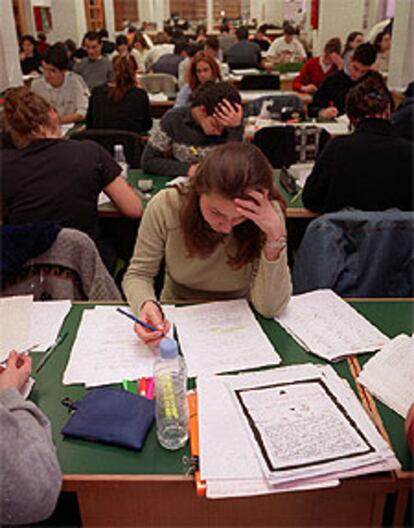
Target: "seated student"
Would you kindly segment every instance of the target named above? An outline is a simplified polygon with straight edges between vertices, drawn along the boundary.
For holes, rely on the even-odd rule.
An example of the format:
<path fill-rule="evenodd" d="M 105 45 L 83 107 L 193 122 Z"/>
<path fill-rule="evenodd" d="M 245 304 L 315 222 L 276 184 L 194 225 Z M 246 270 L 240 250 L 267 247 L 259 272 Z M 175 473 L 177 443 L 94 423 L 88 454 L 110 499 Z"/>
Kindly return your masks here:
<path fill-rule="evenodd" d="M 220 69 L 221 76 L 223 80 L 226 79 L 229 73 L 229 65 L 223 62 L 222 61 L 222 53 L 219 44 L 218 38 L 215 36 L 211 36 L 206 39 L 204 46 L 204 50 L 203 48 L 204 53 L 214 59 L 217 63 Z"/>
<path fill-rule="evenodd" d="M 204 52 L 200 51 L 191 60 L 188 72 L 188 81 L 180 90 L 177 95 L 175 106 L 176 107 L 184 106 L 188 104 L 192 93 L 198 86 L 206 82 L 211 81 L 215 82 L 221 80 L 221 75 L 219 66 L 216 60 L 212 58 Z"/>
<path fill-rule="evenodd" d="M 142 133 L 148 131 L 152 125 L 149 99 L 147 93 L 141 88 L 137 86 L 137 63 L 132 55 L 118 56 L 113 59 L 113 81 L 95 88 L 92 92 L 86 119 L 88 128 L 103 129 L 117 129 Z"/>
<path fill-rule="evenodd" d="M 152 71 L 155 73 L 163 73 L 171 75 L 178 79 L 179 71 L 179 65 L 187 56 L 187 46 L 185 41 L 181 40 L 176 42 L 175 44 L 173 53 L 169 53 L 162 55 L 152 67 Z"/>
<path fill-rule="evenodd" d="M 411 141 L 414 141 L 413 131 L 414 133 L 414 80 L 408 86 L 404 93 L 405 97 L 401 102 L 396 110 L 391 117 L 391 121 L 393 124 L 397 135 Z"/>
<path fill-rule="evenodd" d="M 226 53 L 231 46 L 237 42 L 237 38 L 234 33 L 230 31 L 230 27 L 228 23 L 224 23 L 219 27 L 220 34 L 218 38 L 220 49 L 224 57 Z"/>
<path fill-rule="evenodd" d="M 345 98 L 350 89 L 363 80 L 375 62 L 376 58 L 376 52 L 374 46 L 369 43 L 363 43 L 355 51 L 351 59 L 347 70 L 340 70 L 333 74 L 325 78 L 318 90 L 315 92 L 312 103 L 308 107 L 308 115 L 311 117 L 319 117 L 323 119 L 333 119 L 345 112 Z"/>
<path fill-rule="evenodd" d="M 56 111 L 41 97 L 33 93 L 27 87 L 9 88 L 5 93 L 4 110 L 4 126 L 16 148 L 2 149 L 3 169 L 1 173 L 2 202 L 1 207 L 4 223 L 13 224 L 34 223 L 44 221 L 53 222 L 65 227 L 70 227 L 87 233 L 97 243 L 99 238 L 97 201 L 100 192 L 104 191 L 125 215 L 135 219 L 142 215 L 142 207 L 139 198 L 120 175 L 121 169 L 104 148 L 92 141 L 79 141 L 62 139 Z"/>
<path fill-rule="evenodd" d="M 287 23 L 283 24 L 283 36 L 275 39 L 268 50 L 267 57 L 275 63 L 302 62 L 306 61 L 306 52 L 303 46 L 296 36 L 296 32 L 294 27 Z"/>
<path fill-rule="evenodd" d="M 52 438 L 49 420 L 35 404 L 24 399 L 20 392 L 31 374 L 31 358 L 12 351 L 9 355 L 6 368 L 0 367 L 0 458 L 1 462 L 0 483 L 0 526 L 35 523 L 51 516 L 58 499 L 61 487 L 61 474 Z"/>
<path fill-rule="evenodd" d="M 123 57 L 127 56 L 130 52 L 129 51 L 128 40 L 126 36 L 127 35 L 121 34 L 116 36 L 115 43 L 115 49 L 111 56 L 112 60 L 116 57 L 120 56 Z"/>
<path fill-rule="evenodd" d="M 389 120 L 392 99 L 380 74 L 372 72 L 365 80 L 350 90 L 346 102 L 346 110 L 351 122 L 355 126 L 355 130 L 351 135 L 336 137 L 330 141 L 319 156 L 305 184 L 302 197 L 305 207 L 313 211 L 325 213 L 337 211 L 345 207 L 350 207 L 367 211 L 381 211 L 391 208 L 397 208 L 407 211 L 413 211 L 412 193 L 413 189 L 412 181 L 414 152 L 414 144 L 396 136 Z"/>
<path fill-rule="evenodd" d="M 266 34 L 267 28 L 267 24 L 262 24 L 264 25 L 259 26 L 252 40 L 252 42 L 254 42 L 259 45 L 260 48 L 262 52 L 267 52 L 271 44 L 271 40 L 269 38 Z"/>
<path fill-rule="evenodd" d="M 388 31 L 384 31 L 379 33 L 375 39 L 374 43 L 377 53 L 377 60 L 375 64 L 375 68 L 382 73 L 387 73 L 389 68 L 389 63 L 391 47 L 391 35 Z"/>
<path fill-rule="evenodd" d="M 66 46 L 62 43 L 57 43 L 46 50 L 42 58 L 43 77 L 32 82 L 31 88 L 33 92 L 43 97 L 52 106 L 56 109 L 59 115 L 61 123 L 73 123 L 81 121 L 85 119 L 89 101 L 89 90 L 82 77 L 71 71 L 68 71 L 69 59 Z"/>
<path fill-rule="evenodd" d="M 35 38 L 31 35 L 25 35 L 21 38 L 20 45 L 20 64 L 23 75 L 33 74 L 37 74 L 41 72 L 40 65 L 41 59 L 40 55 L 37 50 Z"/>
<path fill-rule="evenodd" d="M 154 292 L 154 279 L 158 272 L 161 261 L 165 259 L 165 281 L 161 296 L 162 302 L 173 302 L 177 300 L 215 300 L 247 298 L 261 315 L 271 318 L 284 309 L 290 297 L 291 286 L 286 247 L 286 230 L 282 209 L 283 200 L 273 181 L 271 166 L 258 148 L 250 144 L 233 142 L 214 148 L 200 165 L 195 174 L 186 184 L 166 189 L 156 195 L 145 211 L 138 235 L 135 250 L 123 282 L 123 289 L 133 312 L 145 321 L 162 330 L 167 330 L 168 323 L 164 318 Z M 148 332 L 136 327 L 136 332 L 146 343 L 160 340 L 161 332 Z"/>
<path fill-rule="evenodd" d="M 199 86 L 192 95 L 191 105 L 172 109 L 162 117 L 159 129 L 152 134 L 144 150 L 141 162 L 144 171 L 168 176 L 193 175 L 199 163 L 213 147 L 218 144 L 230 141 L 243 141 L 243 113 L 240 96 L 237 90 L 233 85 L 224 82 L 216 83 L 210 81 Z"/>
<path fill-rule="evenodd" d="M 363 33 L 357 31 L 353 31 L 348 35 L 346 40 L 343 54 L 344 68 L 347 69 L 350 61 L 355 50 L 358 46 L 364 42 L 364 38 Z"/>
<path fill-rule="evenodd" d="M 99 37 L 101 38 L 102 46 L 102 54 L 105 55 L 110 55 L 114 52 L 116 47 L 115 42 L 110 41 L 108 31 L 104 28 L 98 32 Z"/>
<path fill-rule="evenodd" d="M 95 32 L 91 31 L 86 33 L 83 42 L 87 55 L 88 56 L 82 59 L 74 65 L 73 70 L 76 73 L 82 76 L 89 88 L 91 90 L 97 86 L 101 85 L 110 80 L 112 75 L 112 65 L 110 60 L 106 57 L 102 55 L 102 44 L 100 36 Z"/>
<path fill-rule="evenodd" d="M 293 89 L 299 92 L 311 94 L 317 91 L 317 90 L 326 77 L 334 73 L 339 69 L 341 69 L 343 63 L 340 55 L 341 51 L 341 44 L 339 38 L 331 38 L 325 45 L 323 53 L 320 57 L 313 57 L 307 61 L 297 77 L 293 80 Z"/>
<path fill-rule="evenodd" d="M 131 46 L 131 53 L 137 61 L 138 69 L 138 73 L 146 73 L 146 64 L 145 66 L 147 56 L 151 48 L 145 35 L 141 32 L 137 31 L 135 34 L 134 39 Z"/>
<path fill-rule="evenodd" d="M 261 68 L 262 62 L 260 47 L 255 43 L 248 40 L 248 28 L 243 26 L 236 29 L 237 42 L 230 47 L 224 54 L 224 60 L 228 63 L 230 68 L 234 69 L 241 68 Z"/>
<path fill-rule="evenodd" d="M 154 46 L 150 49 L 146 55 L 145 60 L 145 67 L 148 72 L 159 58 L 166 54 L 173 53 L 174 51 L 174 45 L 170 41 L 170 37 L 164 32 L 158 32 L 154 39 Z"/>

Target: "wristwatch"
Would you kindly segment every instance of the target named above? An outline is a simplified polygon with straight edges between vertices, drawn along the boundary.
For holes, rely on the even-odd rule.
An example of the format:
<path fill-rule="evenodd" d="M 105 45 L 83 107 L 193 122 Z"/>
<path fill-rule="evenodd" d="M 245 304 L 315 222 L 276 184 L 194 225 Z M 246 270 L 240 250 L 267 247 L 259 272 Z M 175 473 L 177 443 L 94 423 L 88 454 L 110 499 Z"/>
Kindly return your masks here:
<path fill-rule="evenodd" d="M 273 249 L 283 249 L 288 246 L 287 245 L 287 240 L 286 236 L 282 236 L 276 240 L 266 240 L 264 245 L 268 248 Z"/>

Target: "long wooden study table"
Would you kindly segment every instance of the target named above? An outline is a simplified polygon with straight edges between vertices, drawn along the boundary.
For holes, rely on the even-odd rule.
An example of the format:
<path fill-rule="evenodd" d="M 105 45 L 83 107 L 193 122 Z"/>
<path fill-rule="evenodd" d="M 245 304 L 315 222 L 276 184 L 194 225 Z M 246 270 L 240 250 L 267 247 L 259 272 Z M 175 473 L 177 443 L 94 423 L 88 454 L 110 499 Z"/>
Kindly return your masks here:
<path fill-rule="evenodd" d="M 69 418 L 68 410 L 60 402 L 66 397 L 76 400 L 86 393 L 81 385 L 63 386 L 61 380 L 83 310 L 93 308 L 94 304 L 74 304 L 62 331 L 68 331 L 68 337 L 38 376 L 31 397 L 51 419 L 54 439 L 63 474 L 63 491 L 76 492 L 84 526 L 298 526 L 311 525 L 334 526 L 364 526 L 381 524 L 387 494 L 406 489 L 411 464 L 403 432 L 403 419 L 386 409 L 381 414 L 402 468 L 402 472 L 377 474 L 345 480 L 336 488 L 236 499 L 212 500 L 197 496 L 192 477 L 186 476 L 182 457 L 189 454 L 187 447 L 177 452 L 169 452 L 158 446 L 153 427 L 140 453 L 125 449 L 72 439 L 63 439 L 60 431 Z M 352 303 L 359 311 L 390 336 L 413 331 L 413 300 L 357 300 Z M 282 365 L 302 363 L 323 363 L 321 359 L 305 352 L 276 322 L 258 317 L 258 321 L 282 358 Z M 338 374 L 354 385 L 353 377 L 346 360 L 333 365 Z M 34 365 L 40 358 L 40 354 L 34 354 Z"/>

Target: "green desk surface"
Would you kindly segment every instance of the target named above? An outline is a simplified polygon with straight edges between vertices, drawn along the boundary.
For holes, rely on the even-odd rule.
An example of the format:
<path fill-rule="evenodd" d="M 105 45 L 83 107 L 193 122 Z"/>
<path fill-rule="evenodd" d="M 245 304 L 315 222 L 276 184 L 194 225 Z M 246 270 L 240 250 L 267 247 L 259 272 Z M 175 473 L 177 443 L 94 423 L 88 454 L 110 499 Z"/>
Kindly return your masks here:
<path fill-rule="evenodd" d="M 188 455 L 188 446 L 176 452 L 168 452 L 158 445 L 153 427 L 141 452 L 74 439 L 63 439 L 60 431 L 69 418 L 68 410 L 60 403 L 66 396 L 76 401 L 86 393 L 82 385 L 64 386 L 61 381 L 83 310 L 94 307 L 93 305 L 75 304 L 66 320 L 62 331 L 68 331 L 68 338 L 55 352 L 40 373 L 36 376 L 37 381 L 30 397 L 51 419 L 54 439 L 63 473 L 67 475 L 74 474 L 184 475 L 185 469 L 182 462 L 182 455 Z M 413 329 L 413 301 L 359 301 L 352 303 L 355 307 L 389 336 L 394 336 L 403 331 L 412 333 Z M 307 353 L 276 323 L 258 316 L 259 322 L 282 358 L 282 365 L 302 363 L 325 363 L 322 359 Z M 403 432 L 403 420 L 393 412 L 383 406 L 378 407 L 404 471 L 410 467 L 408 450 Z M 352 376 L 345 360 L 333 365 L 338 374 L 349 381 L 354 386 Z M 41 354 L 34 353 L 34 365 L 39 361 Z"/>
<path fill-rule="evenodd" d="M 316 215 L 304 208 L 302 201 L 301 196 L 296 197 L 288 193 L 279 182 L 279 170 L 275 170 L 274 173 L 275 182 L 280 190 L 283 197 L 285 198 L 288 210 L 286 215 L 289 217 L 312 217 Z M 128 182 L 133 188 L 138 189 L 138 181 L 142 179 L 152 179 L 154 184 L 153 188 L 149 194 L 151 197 L 165 187 L 166 183 L 172 180 L 173 178 L 169 176 L 163 176 L 154 174 L 146 173 L 139 169 L 134 170 L 130 170 L 128 174 Z M 111 212 L 116 213 L 117 210 L 111 202 L 98 207 L 101 214 L 110 214 Z M 150 198 L 145 197 L 140 192 L 140 195 L 143 199 L 144 207 Z"/>

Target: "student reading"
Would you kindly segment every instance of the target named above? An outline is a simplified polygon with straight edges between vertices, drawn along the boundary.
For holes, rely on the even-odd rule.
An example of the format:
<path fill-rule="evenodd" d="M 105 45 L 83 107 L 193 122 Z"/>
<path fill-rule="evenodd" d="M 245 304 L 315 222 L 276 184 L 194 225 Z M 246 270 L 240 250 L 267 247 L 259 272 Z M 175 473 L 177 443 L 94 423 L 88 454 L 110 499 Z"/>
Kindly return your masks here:
<path fill-rule="evenodd" d="M 285 307 L 291 295 L 291 284 L 286 252 L 286 230 L 282 210 L 284 203 L 273 182 L 271 167 L 261 152 L 253 145 L 233 142 L 215 147 L 198 168 L 195 175 L 186 184 L 163 190 L 152 199 L 144 214 L 133 256 L 123 283 L 124 291 L 133 312 L 145 321 L 161 329 L 167 330 L 168 325 L 156 300 L 154 289 L 154 280 L 164 257 L 166 270 L 161 300 L 167 302 L 196 299 L 213 300 L 247 298 L 264 317 L 273 317 Z M 152 332 L 137 326 L 136 332 L 146 343 L 160 340 L 161 331 Z"/>

